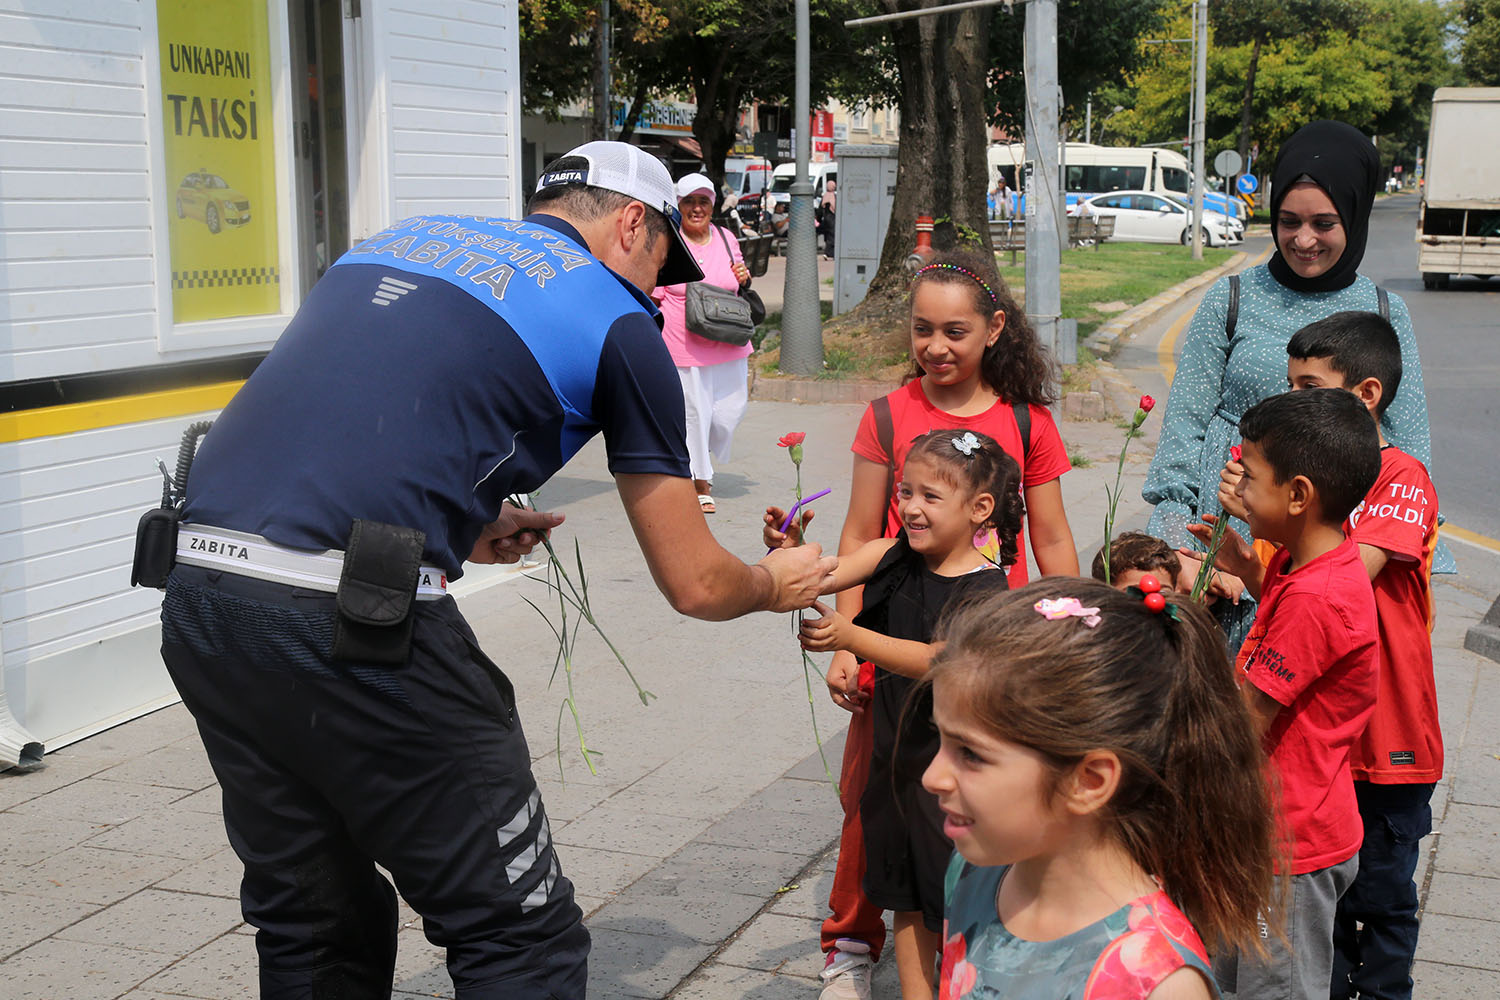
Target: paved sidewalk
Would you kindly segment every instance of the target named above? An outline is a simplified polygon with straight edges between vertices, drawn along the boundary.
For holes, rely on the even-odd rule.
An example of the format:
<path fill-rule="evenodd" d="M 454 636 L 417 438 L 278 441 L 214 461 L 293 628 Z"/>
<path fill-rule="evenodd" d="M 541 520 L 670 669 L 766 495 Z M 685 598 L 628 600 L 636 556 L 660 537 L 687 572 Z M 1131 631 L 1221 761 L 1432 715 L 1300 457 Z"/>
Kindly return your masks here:
<path fill-rule="evenodd" d="M 806 683 L 787 615 L 708 625 L 677 616 L 650 585 L 596 442 L 547 486 L 539 501 L 570 515 L 558 538 L 580 535 L 597 615 L 656 701 L 644 708 L 599 641 L 580 641 L 576 689 L 589 746 L 604 751 L 597 776 L 587 773 L 571 730 L 556 731 L 560 690 L 547 688 L 555 646 L 521 596 L 541 593 L 541 584 L 518 579 L 459 599 L 477 632 L 514 681 L 564 870 L 573 880 L 593 934 L 590 997 L 756 999 L 816 997 L 817 933 L 831 873 L 839 810 L 812 739 Z M 225 844 L 216 785 L 188 715 L 177 705 L 48 755 L 40 769 L 0 776 L 0 996 L 57 1000 L 255 997 L 254 939 L 238 913 L 236 860 Z M 1418 970 L 1420 996 L 1500 996 L 1500 923 L 1500 726 L 1500 666 L 1461 651 L 1463 632 L 1487 610 L 1500 568 L 1462 553 L 1465 578 L 1439 583 L 1438 667 L 1451 777 L 1440 789 L 1440 828 L 1424 878 L 1427 915 Z M 713 530 L 737 554 L 757 557 L 760 509 L 789 495 L 793 470 L 774 440 L 788 430 L 808 431 L 803 481 L 810 490 L 833 486 L 812 536 L 832 543 L 846 503 L 851 441 L 860 406 L 753 403 L 736 437 L 736 457 L 718 477 Z M 1071 452 L 1092 462 L 1063 479 L 1071 523 L 1087 558 L 1099 542 L 1104 493 L 1122 437 L 1112 422 L 1063 424 Z M 417 916 L 404 909 L 396 980 L 398 997 L 453 996 L 440 952 L 426 942 Z M 1127 461 L 1121 523 L 1143 523 L 1139 487 L 1155 435 L 1155 418 Z M 831 766 L 836 770 L 844 720 L 817 686 L 812 697 Z M 880 963 L 877 996 L 895 998 L 892 962 Z"/>

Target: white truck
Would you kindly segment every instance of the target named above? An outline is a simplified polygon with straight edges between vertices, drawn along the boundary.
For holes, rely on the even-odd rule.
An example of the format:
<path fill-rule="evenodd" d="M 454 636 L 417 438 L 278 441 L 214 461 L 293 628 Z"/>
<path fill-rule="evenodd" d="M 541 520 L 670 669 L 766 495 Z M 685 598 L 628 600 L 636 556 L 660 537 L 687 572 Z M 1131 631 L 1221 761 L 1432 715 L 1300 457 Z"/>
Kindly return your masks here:
<path fill-rule="evenodd" d="M 1500 88 L 1471 88 L 1443 87 L 1434 93 L 1423 189 L 1416 238 L 1419 248 L 1419 268 L 1425 289 L 1446 288 L 1453 275 L 1500 276 L 1500 157 L 1496 157 L 1494 137 L 1500 134 Z"/>

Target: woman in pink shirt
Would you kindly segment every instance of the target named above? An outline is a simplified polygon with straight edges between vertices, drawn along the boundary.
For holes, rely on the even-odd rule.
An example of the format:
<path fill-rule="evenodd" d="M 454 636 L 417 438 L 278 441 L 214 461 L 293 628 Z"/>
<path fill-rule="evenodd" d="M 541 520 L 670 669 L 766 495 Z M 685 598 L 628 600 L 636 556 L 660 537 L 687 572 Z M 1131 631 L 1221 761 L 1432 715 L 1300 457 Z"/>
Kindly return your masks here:
<path fill-rule="evenodd" d="M 738 347 L 709 340 L 687 331 L 684 316 L 687 284 L 659 286 L 650 294 L 659 304 L 664 318 L 663 337 L 677 367 L 684 394 L 690 466 L 702 511 L 713 514 L 715 507 L 711 492 L 715 461 L 728 462 L 733 432 L 743 416 L 748 400 L 748 357 L 754 348 L 748 343 Z M 681 232 L 704 273 L 704 280 L 731 291 L 750 286 L 751 274 L 744 263 L 736 237 L 711 223 L 716 189 L 707 176 L 697 173 L 684 176 L 676 185 L 682 217 Z"/>

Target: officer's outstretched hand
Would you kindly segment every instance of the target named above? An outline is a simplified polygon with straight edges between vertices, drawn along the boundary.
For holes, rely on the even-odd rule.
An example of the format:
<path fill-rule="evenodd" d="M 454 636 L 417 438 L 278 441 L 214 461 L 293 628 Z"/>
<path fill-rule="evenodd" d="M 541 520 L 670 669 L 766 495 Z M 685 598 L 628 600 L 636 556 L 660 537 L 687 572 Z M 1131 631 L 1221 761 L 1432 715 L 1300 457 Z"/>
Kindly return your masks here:
<path fill-rule="evenodd" d="M 486 526 L 472 549 L 468 561 L 479 564 L 514 563 L 533 550 L 553 528 L 564 522 L 564 516 L 560 513 L 535 511 L 514 506 L 508 503 L 503 504 L 496 521 Z"/>
<path fill-rule="evenodd" d="M 811 607 L 824 590 L 838 565 L 837 556 L 822 556 L 821 546 L 814 543 L 795 547 L 776 549 L 757 564 L 768 571 L 773 581 L 773 588 L 770 605 L 764 609 L 774 612 L 785 612 Z"/>

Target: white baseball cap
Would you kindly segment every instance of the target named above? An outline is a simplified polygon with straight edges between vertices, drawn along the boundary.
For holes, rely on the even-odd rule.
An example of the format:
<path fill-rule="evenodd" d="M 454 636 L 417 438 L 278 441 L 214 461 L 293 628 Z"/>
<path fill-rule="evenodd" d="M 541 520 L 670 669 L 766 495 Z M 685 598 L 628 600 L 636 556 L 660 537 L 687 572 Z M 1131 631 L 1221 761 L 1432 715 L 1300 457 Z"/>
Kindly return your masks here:
<path fill-rule="evenodd" d="M 709 177 L 701 173 L 691 173 L 679 179 L 676 185 L 676 195 L 679 200 L 698 192 L 706 192 L 712 200 L 716 194 L 715 186 Z"/>
<path fill-rule="evenodd" d="M 568 165 L 545 170 L 537 182 L 536 191 L 559 185 L 578 184 L 610 190 L 642 202 L 647 208 L 660 212 L 671 224 L 671 239 L 666 260 L 656 279 L 661 286 L 703 280 L 703 273 L 680 233 L 681 213 L 677 204 L 677 192 L 667 168 L 656 158 L 639 147 L 618 141 L 593 141 L 573 149 L 561 159 L 581 158 L 587 166 Z"/>

